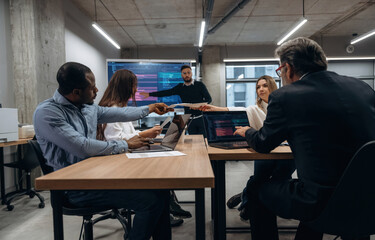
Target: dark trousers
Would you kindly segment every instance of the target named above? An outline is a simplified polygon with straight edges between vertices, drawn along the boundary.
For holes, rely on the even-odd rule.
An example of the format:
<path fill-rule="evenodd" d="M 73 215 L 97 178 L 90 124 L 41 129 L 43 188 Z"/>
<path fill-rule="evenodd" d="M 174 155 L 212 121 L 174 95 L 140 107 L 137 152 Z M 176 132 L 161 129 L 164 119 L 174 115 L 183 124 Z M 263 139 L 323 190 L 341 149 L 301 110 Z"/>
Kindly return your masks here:
<path fill-rule="evenodd" d="M 250 221 L 250 225 L 252 240 L 261 240 L 265 239 L 270 240 L 279 240 L 277 224 L 277 218 L 275 214 L 266 207 L 264 205 L 259 199 L 256 192 L 252 194 L 248 194 L 249 201 L 246 206 L 246 210 L 248 214 Z M 296 232 L 295 240 L 322 240 L 323 234 L 315 231 L 304 224 L 301 221 Z"/>
<path fill-rule="evenodd" d="M 242 196 L 242 203 L 238 210 L 245 208 L 249 218 L 252 238 L 252 240 L 261 240 L 265 239 L 270 240 L 278 240 L 277 216 L 264 206 L 259 199 L 259 188 L 265 183 L 271 180 L 284 180 L 291 179 L 291 176 L 295 169 L 295 165 L 293 160 L 258 160 L 254 162 L 254 175 L 250 177 L 244 190 Z"/>
<path fill-rule="evenodd" d="M 129 235 L 129 240 L 149 240 L 151 237 L 155 240 L 167 240 L 171 239 L 171 233 L 169 207 L 169 190 L 102 190 L 104 191 L 95 190 L 91 191 L 69 191 L 67 194 L 70 203 L 78 207 L 103 206 L 110 206 L 116 208 L 124 208 L 133 210 L 135 214 L 132 228 Z"/>
<path fill-rule="evenodd" d="M 245 188 L 244 188 L 242 196 L 242 202 L 239 210 L 243 209 L 247 204 L 248 201 L 247 192 L 248 187 L 252 191 L 257 191 L 257 188 L 262 184 L 270 180 L 270 179 L 277 180 L 284 180 L 291 179 L 292 174 L 295 170 L 295 165 L 293 160 L 255 160 L 254 163 L 254 175 L 250 177 Z"/>

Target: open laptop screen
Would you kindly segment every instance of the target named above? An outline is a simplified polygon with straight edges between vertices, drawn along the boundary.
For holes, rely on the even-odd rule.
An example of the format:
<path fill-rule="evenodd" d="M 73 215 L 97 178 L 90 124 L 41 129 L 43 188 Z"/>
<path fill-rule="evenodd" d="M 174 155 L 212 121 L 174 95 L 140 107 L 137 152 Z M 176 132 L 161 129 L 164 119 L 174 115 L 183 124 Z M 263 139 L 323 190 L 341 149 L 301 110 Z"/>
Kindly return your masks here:
<path fill-rule="evenodd" d="M 190 118 L 191 114 L 185 114 L 183 115 L 175 115 L 171 122 L 169 127 L 162 141 L 161 145 L 169 148 L 174 149 L 178 142 L 180 137 L 183 132 L 183 131 L 190 120 Z"/>
<path fill-rule="evenodd" d="M 246 139 L 238 135 L 232 135 L 236 131 L 235 126 L 250 126 L 247 115 L 246 111 L 221 111 L 219 112 L 203 112 L 203 116 L 204 120 L 207 139 L 209 143 L 219 142 L 236 141 L 245 141 Z"/>

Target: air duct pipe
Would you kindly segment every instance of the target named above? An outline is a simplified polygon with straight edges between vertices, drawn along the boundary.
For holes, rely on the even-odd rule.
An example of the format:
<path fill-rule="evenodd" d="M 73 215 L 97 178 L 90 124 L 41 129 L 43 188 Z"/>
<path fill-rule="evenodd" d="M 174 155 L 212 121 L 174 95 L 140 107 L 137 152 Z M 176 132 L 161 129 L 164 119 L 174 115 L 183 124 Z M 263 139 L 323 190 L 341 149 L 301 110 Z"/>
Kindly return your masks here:
<path fill-rule="evenodd" d="M 212 34 L 224 24 L 235 14 L 240 10 L 244 8 L 245 5 L 251 1 L 252 0 L 242 0 L 239 4 L 226 14 L 218 23 L 207 32 L 208 34 Z"/>

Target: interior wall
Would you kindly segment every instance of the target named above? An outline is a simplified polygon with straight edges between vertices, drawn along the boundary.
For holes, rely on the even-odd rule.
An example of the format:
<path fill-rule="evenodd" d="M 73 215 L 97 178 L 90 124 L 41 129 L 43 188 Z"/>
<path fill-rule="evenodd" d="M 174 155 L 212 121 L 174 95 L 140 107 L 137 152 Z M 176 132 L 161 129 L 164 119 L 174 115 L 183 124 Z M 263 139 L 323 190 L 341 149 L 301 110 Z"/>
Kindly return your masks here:
<path fill-rule="evenodd" d="M 121 51 L 117 49 L 95 30 L 92 26 L 93 21 L 86 16 L 69 1 L 64 1 L 65 15 L 65 42 L 66 62 L 72 61 L 81 63 L 89 67 L 95 75 L 97 88 L 100 89 L 94 103 L 99 102 L 108 84 L 106 70 L 106 58 L 113 58 L 115 59 L 120 58 Z"/>
<path fill-rule="evenodd" d="M 0 1 L 0 74 L 0 104 L 2 104 L 2 107 L 9 108 L 15 108 L 15 97 L 13 89 L 13 58 L 11 48 L 12 48 L 11 43 L 10 18 L 9 5 L 9 1 Z M 13 169 L 6 168 L 4 173 L 4 180 L 6 192 L 9 192 L 15 190 L 14 182 L 16 175 Z M 4 150 L 4 162 L 10 162 L 16 160 L 16 147 L 5 147 Z"/>
<path fill-rule="evenodd" d="M 0 1 L 0 74 L 0 104 L 2 104 L 2 107 L 11 108 L 15 108 L 15 99 L 14 95 L 13 88 L 12 57 L 13 59 L 11 48 L 11 39 L 9 6 L 9 1 Z"/>
<path fill-rule="evenodd" d="M 350 37 L 337 37 L 327 36 L 319 39 L 315 39 L 322 47 L 328 57 L 334 57 L 338 56 L 341 57 L 346 57 L 369 56 L 375 56 L 375 42 L 373 37 L 363 40 L 353 45 L 354 47 L 354 52 L 349 54 L 346 50 L 347 46 L 350 45 L 350 42 L 353 37 L 349 36 Z"/>

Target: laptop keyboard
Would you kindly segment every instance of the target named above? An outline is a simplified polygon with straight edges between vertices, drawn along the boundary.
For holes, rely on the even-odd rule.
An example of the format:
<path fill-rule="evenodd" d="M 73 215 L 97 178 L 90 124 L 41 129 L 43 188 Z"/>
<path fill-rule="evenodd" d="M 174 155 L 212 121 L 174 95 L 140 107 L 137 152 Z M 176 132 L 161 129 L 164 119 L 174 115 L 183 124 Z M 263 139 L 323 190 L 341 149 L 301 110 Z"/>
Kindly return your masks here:
<path fill-rule="evenodd" d="M 232 142 L 223 142 L 218 144 L 229 145 L 244 146 L 248 146 L 248 143 L 244 141 L 236 141 Z"/>
<path fill-rule="evenodd" d="M 209 143 L 210 146 L 216 147 L 229 148 L 229 149 L 236 148 L 248 148 L 249 146 L 247 142 L 245 141 L 233 141 L 229 142 L 223 142 Z"/>

